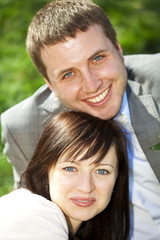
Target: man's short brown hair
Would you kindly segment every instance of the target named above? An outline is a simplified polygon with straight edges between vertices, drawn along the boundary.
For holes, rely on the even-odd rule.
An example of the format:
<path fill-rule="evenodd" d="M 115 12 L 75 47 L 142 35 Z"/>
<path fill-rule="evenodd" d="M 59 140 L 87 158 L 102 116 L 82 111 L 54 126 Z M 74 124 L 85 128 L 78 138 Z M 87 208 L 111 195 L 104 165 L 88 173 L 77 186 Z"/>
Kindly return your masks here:
<path fill-rule="evenodd" d="M 116 34 L 114 29 L 109 19 L 101 8 L 92 2 L 88 0 L 56 0 L 51 2 L 37 12 L 30 25 L 28 31 L 27 39 L 26 42 L 27 50 L 35 66 L 42 76 L 46 78 L 49 81 L 46 70 L 46 67 L 43 62 L 41 58 L 41 50 L 44 46 L 53 45 L 57 43 L 65 41 L 65 37 L 75 37 L 78 31 L 86 31 L 90 25 L 99 24 L 102 28 L 105 34 L 112 42 L 116 48 Z"/>

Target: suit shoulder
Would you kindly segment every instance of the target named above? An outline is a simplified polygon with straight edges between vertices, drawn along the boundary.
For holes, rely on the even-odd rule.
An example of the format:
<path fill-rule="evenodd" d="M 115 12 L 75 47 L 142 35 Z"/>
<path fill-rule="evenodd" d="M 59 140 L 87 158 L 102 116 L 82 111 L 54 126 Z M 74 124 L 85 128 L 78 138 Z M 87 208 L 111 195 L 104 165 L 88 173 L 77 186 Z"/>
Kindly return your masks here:
<path fill-rule="evenodd" d="M 19 125 L 21 121 L 25 119 L 33 119 L 36 117 L 41 117 L 42 114 L 43 116 L 43 112 L 46 112 L 46 115 L 53 114 L 61 110 L 62 106 L 58 99 L 55 96 L 53 92 L 51 92 L 47 85 L 43 85 L 31 96 L 27 98 L 19 103 L 6 110 L 6 111 L 1 114 L 1 120 L 3 123 L 3 120 L 11 123 L 16 124 L 16 120 L 17 121 Z M 24 123 L 26 122 L 25 120 Z"/>
<path fill-rule="evenodd" d="M 154 64 L 158 65 L 160 60 L 160 53 L 155 53 L 157 54 L 138 54 L 128 55 L 124 56 L 125 62 L 126 67 L 129 68 L 134 69 L 132 68 L 138 69 L 143 68 L 145 66 L 150 66 L 152 69 L 152 67 Z"/>
<path fill-rule="evenodd" d="M 160 87 L 160 69 L 159 65 L 160 59 L 160 53 L 156 53 L 158 54 L 145 54 L 135 55 L 125 56 L 125 64 L 127 68 L 128 74 L 128 80 L 129 78 L 132 82 L 136 82 L 141 85 L 140 86 L 140 94 L 143 95 L 148 95 L 148 94 L 152 95 L 157 104 L 159 105 L 160 101 L 160 93 L 159 95 Z"/>
<path fill-rule="evenodd" d="M 133 55 L 125 56 L 125 64 L 128 71 L 129 79 L 136 81 L 141 84 L 145 83 L 147 81 L 155 85 L 160 83 L 160 77 L 159 79 L 160 73 L 159 63 L 160 61 L 160 53 L 156 53 L 158 54 L 147 54 Z"/>
<path fill-rule="evenodd" d="M 38 89 L 33 95 L 19 103 L 10 108 L 1 114 L 1 119 L 2 129 L 6 129 L 4 128 L 10 129 L 10 131 L 17 132 L 24 131 L 24 130 L 28 131 L 27 129 L 36 126 L 36 130 L 38 126 L 42 126 L 46 124 L 50 118 L 50 117 L 59 112 L 63 109 L 63 107 L 59 101 L 55 96 L 53 92 L 51 92 L 47 86 L 48 85 L 44 85 Z"/>

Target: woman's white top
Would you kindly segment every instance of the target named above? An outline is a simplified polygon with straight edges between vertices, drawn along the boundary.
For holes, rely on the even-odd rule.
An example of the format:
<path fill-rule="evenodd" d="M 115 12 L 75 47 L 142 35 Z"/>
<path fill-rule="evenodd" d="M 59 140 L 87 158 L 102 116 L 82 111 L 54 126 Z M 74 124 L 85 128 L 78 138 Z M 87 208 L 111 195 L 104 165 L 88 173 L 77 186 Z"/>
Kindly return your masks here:
<path fill-rule="evenodd" d="M 54 203 L 39 195 L 33 193 L 26 189 L 18 189 L 0 198 L 0 240 L 68 240 L 68 228 L 66 220 L 63 213 L 58 206 Z"/>

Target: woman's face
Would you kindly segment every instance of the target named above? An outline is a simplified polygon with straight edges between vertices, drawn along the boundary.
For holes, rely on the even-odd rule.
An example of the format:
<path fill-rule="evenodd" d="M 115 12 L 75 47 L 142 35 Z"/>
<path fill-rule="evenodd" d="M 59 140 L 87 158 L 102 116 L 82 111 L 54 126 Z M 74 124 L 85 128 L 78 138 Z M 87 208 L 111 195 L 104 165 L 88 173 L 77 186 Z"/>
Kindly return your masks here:
<path fill-rule="evenodd" d="M 60 157 L 57 163 L 49 172 L 49 188 L 51 200 L 59 206 L 65 215 L 72 232 L 75 233 L 79 227 L 82 222 L 88 220 L 92 218 L 105 209 L 108 204 L 110 200 L 117 176 L 118 172 L 118 166 L 116 153 L 113 145 L 100 163 L 96 164 L 94 162 L 95 158 L 93 157 L 87 160 L 81 161 L 80 157 L 73 162 L 71 161 L 66 161 L 65 156 Z"/>

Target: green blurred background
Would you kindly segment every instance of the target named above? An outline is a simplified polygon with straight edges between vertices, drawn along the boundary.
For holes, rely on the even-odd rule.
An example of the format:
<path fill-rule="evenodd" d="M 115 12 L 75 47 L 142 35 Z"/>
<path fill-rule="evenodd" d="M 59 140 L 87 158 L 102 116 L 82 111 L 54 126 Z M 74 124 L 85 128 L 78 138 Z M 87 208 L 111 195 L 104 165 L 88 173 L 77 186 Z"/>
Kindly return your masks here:
<path fill-rule="evenodd" d="M 50 0 L 0 0 L 0 114 L 7 109 L 12 106 L 31 95 L 38 88 L 44 83 L 41 77 L 34 68 L 29 58 L 25 48 L 25 40 L 28 26 L 33 17 L 38 9 L 45 5 Z M 96 0 L 94 2 L 101 6 L 111 19 L 113 25 L 117 32 L 118 39 L 123 49 L 125 55 L 131 54 L 154 53 L 160 52 L 160 0 Z M 12 168 L 8 162 L 2 151 L 4 147 L 0 141 L 0 197 L 12 190 L 13 183 Z"/>

